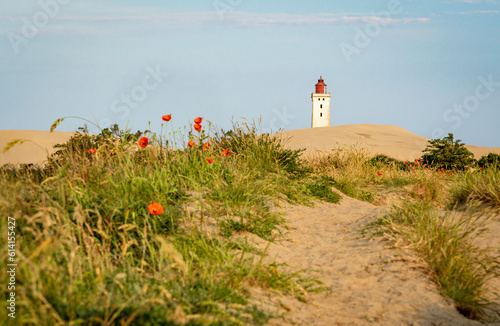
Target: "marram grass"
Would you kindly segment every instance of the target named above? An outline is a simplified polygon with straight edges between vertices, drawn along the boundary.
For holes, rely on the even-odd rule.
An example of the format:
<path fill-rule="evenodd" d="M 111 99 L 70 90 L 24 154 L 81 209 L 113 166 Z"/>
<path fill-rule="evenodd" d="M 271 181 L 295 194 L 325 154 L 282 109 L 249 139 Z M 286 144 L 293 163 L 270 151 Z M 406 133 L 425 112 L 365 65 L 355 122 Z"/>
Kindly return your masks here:
<path fill-rule="evenodd" d="M 480 215 L 463 215 L 446 212 L 442 213 L 434 208 L 427 202 L 417 202 L 397 207 L 392 212 L 381 218 L 373 226 L 394 241 L 409 244 L 411 248 L 421 255 L 431 271 L 434 279 L 444 294 L 453 300 L 458 310 L 467 317 L 474 319 L 486 319 L 499 314 L 498 306 L 491 301 L 488 295 L 495 291 L 487 287 L 487 283 L 491 278 L 500 276 L 500 262 L 492 257 L 492 248 L 482 250 L 474 244 L 474 240 L 484 231 L 482 226 L 485 218 Z"/>
<path fill-rule="evenodd" d="M 303 278 L 297 273 L 288 274 L 279 270 L 279 266 L 255 259 L 256 251 L 231 235 L 237 232 L 251 232 L 270 240 L 276 237 L 285 220 L 271 207 L 280 201 L 309 203 L 313 197 L 339 202 L 327 181 L 316 179 L 299 169 L 299 153 L 283 149 L 279 140 L 268 135 L 258 136 L 253 128 L 242 131 L 236 130 L 210 138 L 202 133 L 188 135 L 197 146 L 177 149 L 150 135 L 148 145 L 138 145 L 138 139 L 147 135 L 122 133 L 121 137 L 105 131 L 97 137 L 80 132 L 59 148 L 44 168 L 29 166 L 18 167 L 4 166 L 0 171 L 0 215 L 15 217 L 18 272 L 16 276 L 17 314 L 16 325 L 65 325 L 263 325 L 279 311 L 265 310 L 249 300 L 249 287 L 260 287 L 291 294 L 303 301 L 305 292 L 319 289 L 314 281 Z M 207 221 L 216 221 L 215 232 L 207 230 Z M 8 253 L 2 245 L 0 255 L 5 262 Z M 10 322 L 2 311 L 0 324 Z M 4 272 L 0 277 L 1 284 L 5 284 L 6 277 Z M 6 229 L 6 219 L 2 218 L 0 227 Z M 6 243 L 6 234 L 2 232 L 0 241 Z"/>
<path fill-rule="evenodd" d="M 471 174 L 429 169 L 422 162 L 402 162 L 380 155 L 372 157 L 359 148 L 337 148 L 327 155 L 302 160 L 300 151 L 285 149 L 282 140 L 271 135 L 258 135 L 255 128 L 244 124 L 226 132 L 202 128 L 199 132 L 183 128 L 163 136 L 148 132 L 129 133 L 116 128 L 106 129 L 96 136 L 78 133 L 58 150 L 43 168 L 30 165 L 5 166 L 0 169 L 0 215 L 16 217 L 18 272 L 16 282 L 18 317 L 15 324 L 26 325 L 263 325 L 281 312 L 262 308 L 249 299 L 249 287 L 260 287 L 294 295 L 299 300 L 306 300 L 307 292 L 321 290 L 316 281 L 304 278 L 298 272 L 286 273 L 276 264 L 263 263 L 263 253 L 232 236 L 236 233 L 251 232 L 272 242 L 286 222 L 273 208 L 280 201 L 311 205 L 311 198 L 337 203 L 340 198 L 331 188 L 336 187 L 347 195 L 370 202 L 389 193 L 401 195 L 413 203 L 399 208 L 380 220 L 381 230 L 391 238 L 410 241 L 427 262 L 444 294 L 452 298 L 460 311 L 471 318 L 482 318 L 493 306 L 485 297 L 487 280 L 498 273 L 498 263 L 473 245 L 474 238 L 480 231 L 472 219 L 456 219 L 450 214 L 440 215 L 433 209 L 447 201 L 451 190 L 453 203 L 479 200 L 495 207 L 498 196 L 498 170 Z M 0 256 L 5 260 L 8 254 L 2 246 Z M 0 323 L 5 325 L 8 321 L 2 311 Z M 0 281 L 5 285 L 6 275 L 0 274 Z M 6 228 L 6 220 L 1 218 L 0 227 Z M 51 130 L 64 120 L 59 119 Z M 3 232 L 0 241 L 7 241 Z"/>
<path fill-rule="evenodd" d="M 487 167 L 467 172 L 463 176 L 453 187 L 451 190 L 451 196 L 449 204 L 450 208 L 456 205 L 486 204 L 500 211 L 500 166 L 497 165 L 487 166 Z"/>
<path fill-rule="evenodd" d="M 334 186 L 346 195 L 373 203 L 377 198 L 393 194 L 398 198 L 392 211 L 373 225 L 379 235 L 384 235 L 398 242 L 409 243 L 423 258 L 427 263 L 434 276 L 433 280 L 439 285 L 443 293 L 454 301 L 458 310 L 468 318 L 485 320 L 499 314 L 498 306 L 489 299 L 496 290 L 487 287 L 487 280 L 500 276 L 500 266 L 493 250 L 480 249 L 474 245 L 475 238 L 482 232 L 485 219 L 471 214 L 462 217 L 451 210 L 458 204 L 473 204 L 478 202 L 497 209 L 500 207 L 500 179 L 498 165 L 464 171 L 429 168 L 425 163 L 419 160 L 401 162 L 383 155 L 372 157 L 356 145 L 348 148 L 337 148 L 326 154 L 318 155 L 309 158 L 309 164 L 314 171 L 334 180 Z M 439 209 L 444 208 L 448 202 L 449 211 L 441 214 Z"/>

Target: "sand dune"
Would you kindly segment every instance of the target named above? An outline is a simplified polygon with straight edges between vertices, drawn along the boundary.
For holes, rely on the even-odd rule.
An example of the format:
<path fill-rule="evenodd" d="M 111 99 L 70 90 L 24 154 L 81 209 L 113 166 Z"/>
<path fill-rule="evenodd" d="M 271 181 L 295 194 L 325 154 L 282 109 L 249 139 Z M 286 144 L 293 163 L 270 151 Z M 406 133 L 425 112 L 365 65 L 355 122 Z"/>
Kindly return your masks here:
<path fill-rule="evenodd" d="M 55 131 L 51 133 L 48 131 L 24 130 L 0 130 L 0 166 L 9 163 L 15 164 L 18 163 L 28 163 L 41 164 L 46 160 L 48 155 L 49 155 L 56 150 L 52 147 L 57 144 L 66 142 L 74 133 L 70 132 Z M 6 145 L 10 142 L 16 139 L 27 140 L 21 144 L 16 144 L 6 152 L 3 152 Z"/>
<path fill-rule="evenodd" d="M 313 128 L 285 131 L 280 134 L 289 139 L 288 146 L 293 149 L 306 148 L 306 154 L 310 154 L 318 151 L 328 151 L 335 147 L 351 146 L 356 145 L 360 147 L 365 147 L 371 154 L 384 154 L 402 160 L 413 160 L 422 156 L 422 150 L 426 148 L 429 139 L 412 133 L 400 127 L 389 125 L 360 124 L 356 125 L 346 125 L 331 127 Z M 500 147 L 487 147 L 467 146 L 474 154 L 477 159 L 491 152 L 500 154 Z"/>
<path fill-rule="evenodd" d="M 420 157 L 427 144 L 429 139 L 414 134 L 400 127 L 389 125 L 361 124 L 357 125 L 346 125 L 331 127 L 301 129 L 286 131 L 280 133 L 283 137 L 289 140 L 287 145 L 293 149 L 306 148 L 306 155 L 319 151 L 327 151 L 339 146 L 354 146 L 365 147 L 372 154 L 382 153 L 401 160 L 412 160 Z M 7 163 L 31 163 L 42 164 L 50 153 L 54 152 L 53 145 L 60 143 L 64 143 L 75 133 L 56 131 L 52 133 L 45 131 L 23 130 L 0 130 L 0 166 Z M 500 154 L 500 147 L 487 147 L 467 146 L 478 158 L 491 152 Z M 3 154 L 3 150 L 8 143 L 15 139 L 27 139 L 24 143 L 16 145 Z"/>
<path fill-rule="evenodd" d="M 253 235 L 248 235 L 249 240 L 262 249 L 266 248 L 269 259 L 285 264 L 293 270 L 305 270 L 310 272 L 310 276 L 323 282 L 326 292 L 308 294 L 306 302 L 301 302 L 292 296 L 269 293 L 261 289 L 254 289 L 253 296 L 257 303 L 267 305 L 274 311 L 277 304 L 289 312 L 282 317 L 272 321 L 271 325 L 481 325 L 476 321 L 468 320 L 458 313 L 453 304 L 441 295 L 437 286 L 430 281 L 422 261 L 405 251 L 396 251 L 380 238 L 372 239 L 361 237 L 360 229 L 385 212 L 384 208 L 344 196 L 340 204 L 318 203 L 315 207 L 284 205 L 281 209 L 288 222 L 285 239 L 271 244 Z M 280 134 L 289 139 L 288 146 L 293 149 L 306 148 L 308 153 L 327 151 L 339 146 L 351 146 L 357 144 L 368 149 L 372 154 L 381 153 L 403 160 L 409 160 L 419 157 L 428 143 L 428 139 L 414 134 L 400 127 L 368 124 L 285 131 Z M 42 163 L 53 150 L 53 145 L 66 142 L 74 133 L 63 132 L 0 130 L 0 166 L 6 163 Z M 492 229 L 480 240 L 487 245 L 499 245 L 492 241 L 500 229 L 500 220 L 496 219 L 488 226 Z M 478 157 L 492 152 L 500 154 L 500 148 L 468 147 Z M 23 144 L 18 144 L 3 154 L 3 148 L 13 139 L 27 139 Z M 497 278 L 493 286 L 500 282 Z"/>

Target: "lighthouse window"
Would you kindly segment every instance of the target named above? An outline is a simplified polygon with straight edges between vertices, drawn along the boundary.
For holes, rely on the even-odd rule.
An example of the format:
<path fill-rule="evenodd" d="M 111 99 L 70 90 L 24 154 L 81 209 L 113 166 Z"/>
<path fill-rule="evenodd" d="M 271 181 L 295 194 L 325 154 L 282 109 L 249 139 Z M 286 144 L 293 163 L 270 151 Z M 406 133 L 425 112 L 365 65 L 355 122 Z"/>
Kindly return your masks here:
<path fill-rule="evenodd" d="M 323 97 L 323 102 L 325 100 Z"/>
<path fill-rule="evenodd" d="M 322 113 L 320 113 L 320 117 L 322 117 Z"/>
<path fill-rule="evenodd" d="M 324 106 L 321 104 L 320 107 L 321 108 Z"/>

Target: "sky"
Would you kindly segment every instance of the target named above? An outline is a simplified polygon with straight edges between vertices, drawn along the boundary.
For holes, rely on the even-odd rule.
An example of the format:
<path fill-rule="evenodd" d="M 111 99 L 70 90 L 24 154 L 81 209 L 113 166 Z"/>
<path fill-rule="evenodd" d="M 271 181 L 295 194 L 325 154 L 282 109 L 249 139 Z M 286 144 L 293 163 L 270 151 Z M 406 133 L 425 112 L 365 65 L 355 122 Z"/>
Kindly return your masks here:
<path fill-rule="evenodd" d="M 38 0 L 0 0 L 0 129 L 18 129 L 49 130 L 54 120 L 67 116 L 74 116 L 93 121 L 103 128 L 115 123 L 132 129 L 161 131 L 161 115 L 172 114 L 169 128 L 177 129 L 187 125 L 200 115 L 226 131 L 235 122 L 260 121 L 259 127 L 266 132 L 308 128 L 311 124 L 311 94 L 319 77 L 323 77 L 331 95 L 331 125 L 365 124 L 395 125 L 427 138 L 441 138 L 451 133 L 469 145 L 500 147 L 500 0 L 355 0 L 351 1 L 245 0 L 136 1 L 126 0 Z M 73 131 L 86 123 L 83 119 L 66 119 L 56 130 Z M 91 131 L 98 132 L 94 126 L 89 125 Z"/>

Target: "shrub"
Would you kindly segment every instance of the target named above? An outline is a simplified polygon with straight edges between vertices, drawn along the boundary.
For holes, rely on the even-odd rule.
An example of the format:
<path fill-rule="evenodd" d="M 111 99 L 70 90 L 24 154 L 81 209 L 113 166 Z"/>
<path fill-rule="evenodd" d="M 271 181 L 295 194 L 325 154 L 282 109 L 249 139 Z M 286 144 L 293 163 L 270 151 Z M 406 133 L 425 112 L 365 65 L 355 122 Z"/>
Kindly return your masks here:
<path fill-rule="evenodd" d="M 405 170 L 410 168 L 403 162 L 388 156 L 384 154 L 379 154 L 366 161 L 370 165 L 378 168 L 386 166 L 393 166 L 397 168 L 399 170 Z"/>
<path fill-rule="evenodd" d="M 429 144 L 423 152 L 424 154 L 422 157 L 423 162 L 432 167 L 439 168 L 463 170 L 473 165 L 475 161 L 473 154 L 465 146 L 460 140 L 454 140 L 453 134 L 449 132 L 448 136 L 441 139 L 430 140 Z"/>
<path fill-rule="evenodd" d="M 500 167 L 500 155 L 494 153 L 490 153 L 486 156 L 482 156 L 480 160 L 476 164 L 480 167 L 488 167 L 488 166 L 497 168 Z"/>

